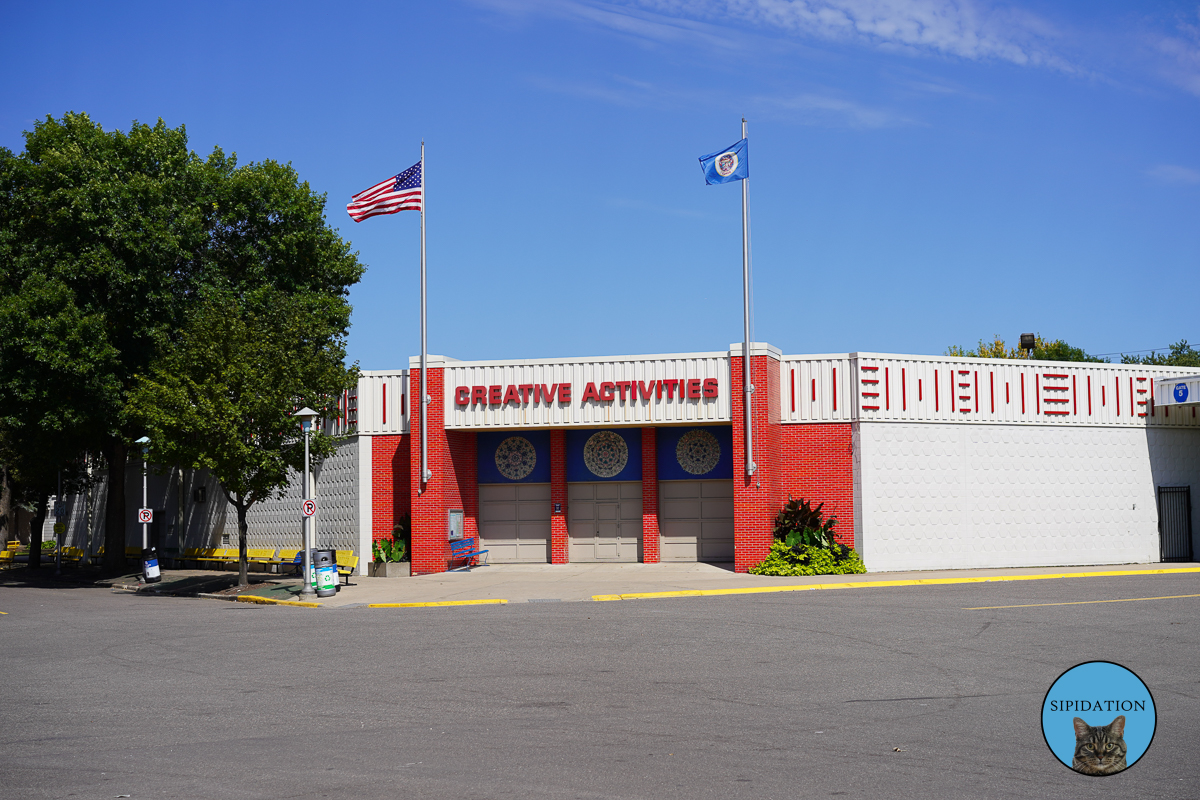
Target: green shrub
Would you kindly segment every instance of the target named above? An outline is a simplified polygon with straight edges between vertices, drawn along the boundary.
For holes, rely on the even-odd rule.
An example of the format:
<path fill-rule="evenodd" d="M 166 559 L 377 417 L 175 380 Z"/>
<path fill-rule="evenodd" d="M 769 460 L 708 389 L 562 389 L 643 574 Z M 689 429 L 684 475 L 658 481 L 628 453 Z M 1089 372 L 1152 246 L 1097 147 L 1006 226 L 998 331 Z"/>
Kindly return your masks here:
<path fill-rule="evenodd" d="M 831 574 L 860 574 L 866 572 L 865 566 L 856 552 L 852 549 L 839 545 L 829 548 L 802 544 L 792 547 L 781 541 L 774 541 L 771 546 L 768 556 L 760 563 L 749 570 L 750 574 L 780 576 L 807 576 Z"/>
<path fill-rule="evenodd" d="M 784 543 L 789 547 L 805 546 L 820 547 L 831 547 L 836 544 L 833 532 L 836 521 L 836 516 L 824 517 L 822 511 L 824 502 L 813 508 L 808 500 L 794 499 L 789 496 L 789 500 L 776 516 L 773 533 L 775 539 Z"/>
<path fill-rule="evenodd" d="M 408 559 L 410 550 L 411 534 L 410 530 L 411 518 L 407 515 L 398 520 L 394 527 L 391 539 L 380 539 L 375 542 L 373 548 L 373 555 L 375 562 L 400 562 Z"/>

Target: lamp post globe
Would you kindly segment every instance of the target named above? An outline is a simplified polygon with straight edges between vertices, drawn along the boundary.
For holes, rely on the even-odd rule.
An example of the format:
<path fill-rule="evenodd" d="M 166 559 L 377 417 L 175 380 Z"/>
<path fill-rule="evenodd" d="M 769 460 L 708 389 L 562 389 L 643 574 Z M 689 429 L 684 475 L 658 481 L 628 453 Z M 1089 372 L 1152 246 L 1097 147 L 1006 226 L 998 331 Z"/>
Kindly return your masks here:
<path fill-rule="evenodd" d="M 293 414 L 300 424 L 303 433 L 304 447 L 303 500 L 310 500 L 309 485 L 309 438 L 313 424 L 319 414 L 306 406 Z M 310 517 L 302 514 L 303 524 L 302 588 L 300 592 L 302 596 L 316 595 L 312 584 L 312 579 Z"/>

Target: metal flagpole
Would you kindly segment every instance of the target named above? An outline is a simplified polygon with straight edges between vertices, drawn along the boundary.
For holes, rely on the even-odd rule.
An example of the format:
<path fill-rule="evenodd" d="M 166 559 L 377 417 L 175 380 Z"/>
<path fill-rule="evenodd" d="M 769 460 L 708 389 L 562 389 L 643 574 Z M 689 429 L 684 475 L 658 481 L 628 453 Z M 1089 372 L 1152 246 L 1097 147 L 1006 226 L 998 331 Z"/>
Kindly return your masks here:
<path fill-rule="evenodd" d="M 745 467 L 747 476 L 751 476 L 755 473 L 757 466 L 754 461 L 753 452 L 752 397 L 754 387 L 750 378 L 750 316 L 749 293 L 749 230 L 748 203 L 748 176 L 741 180 L 742 198 L 743 268 L 744 339 L 743 350 L 744 427 L 745 443 Z M 747 139 L 746 119 L 742 118 L 742 138 Z"/>
<path fill-rule="evenodd" d="M 421 280 L 420 296 L 421 308 L 420 312 L 421 342 L 420 367 L 420 440 L 421 482 L 425 483 L 432 477 L 432 473 L 428 468 L 427 439 L 427 406 L 430 401 L 427 388 L 427 342 L 426 319 L 426 235 L 425 231 L 426 181 L 424 153 L 424 143 L 422 139 L 421 148 L 421 175 L 422 189 L 420 213 L 421 217 L 421 248 L 420 261 Z"/>

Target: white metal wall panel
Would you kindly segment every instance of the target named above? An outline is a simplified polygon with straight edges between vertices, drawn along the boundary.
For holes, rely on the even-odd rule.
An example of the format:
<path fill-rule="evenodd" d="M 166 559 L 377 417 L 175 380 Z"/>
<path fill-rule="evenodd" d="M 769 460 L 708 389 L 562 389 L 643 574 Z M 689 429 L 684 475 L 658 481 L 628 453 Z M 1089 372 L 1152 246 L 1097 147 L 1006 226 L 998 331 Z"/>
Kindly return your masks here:
<path fill-rule="evenodd" d="M 446 429 L 484 429 L 488 428 L 644 425 L 723 422 L 731 421 L 729 358 L 728 353 L 701 353 L 680 355 L 630 356 L 567 360 L 544 360 L 509 362 L 449 362 L 444 366 L 445 421 Z M 582 401 L 587 383 L 629 382 L 648 387 L 652 381 L 711 379 L 717 380 L 717 398 L 680 399 L 677 392 L 659 391 L 657 383 L 649 398 L 629 388 L 622 397 L 619 389 L 611 402 Z M 535 401 L 533 390 L 528 390 L 524 401 L 495 404 L 474 403 L 463 406 L 455 404 L 457 386 L 551 386 L 568 383 L 571 387 L 570 403 Z"/>
<path fill-rule="evenodd" d="M 827 422 L 846 422 L 853 418 L 854 405 L 853 390 L 855 379 L 851 367 L 850 354 L 833 354 L 796 357 L 786 357 L 780 362 L 781 418 L 784 423 Z"/>
<path fill-rule="evenodd" d="M 856 543 L 870 571 L 1156 562 L 1159 555 L 1155 495 L 1155 485 L 1200 485 L 1200 431 L 1109 427 L 1013 425 L 876 424 L 860 423 L 855 471 L 857 502 Z"/>
<path fill-rule="evenodd" d="M 360 373 L 357 394 L 357 432 L 370 435 L 379 434 L 403 434 L 409 432 L 408 414 L 409 404 L 409 374 L 407 370 L 365 371 Z"/>
<path fill-rule="evenodd" d="M 1200 425 L 1200 420 L 1191 408 L 1168 410 L 1155 402 L 1154 379 L 1168 373 L 1184 373 L 1188 370 L 1130 365 L 909 356 L 857 353 L 849 355 L 852 363 L 854 417 L 863 421 L 1028 424 L 1040 425 L 1148 427 L 1192 427 Z"/>

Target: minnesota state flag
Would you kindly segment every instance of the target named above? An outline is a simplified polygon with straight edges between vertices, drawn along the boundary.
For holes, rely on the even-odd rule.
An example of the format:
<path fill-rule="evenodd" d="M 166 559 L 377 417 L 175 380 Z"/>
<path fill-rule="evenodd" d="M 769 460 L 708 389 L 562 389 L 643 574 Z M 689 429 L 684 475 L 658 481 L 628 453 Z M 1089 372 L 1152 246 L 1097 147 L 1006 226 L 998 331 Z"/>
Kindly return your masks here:
<path fill-rule="evenodd" d="M 731 146 L 702 157 L 699 160 L 704 171 L 706 183 L 710 185 L 723 184 L 748 178 L 749 171 L 748 148 L 748 140 L 744 138 Z"/>

